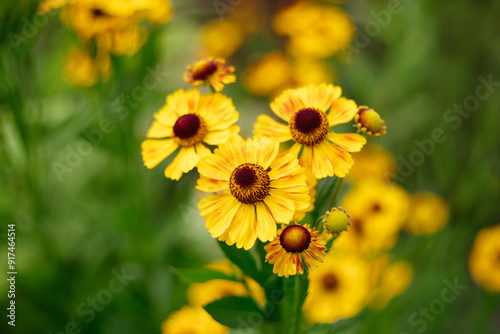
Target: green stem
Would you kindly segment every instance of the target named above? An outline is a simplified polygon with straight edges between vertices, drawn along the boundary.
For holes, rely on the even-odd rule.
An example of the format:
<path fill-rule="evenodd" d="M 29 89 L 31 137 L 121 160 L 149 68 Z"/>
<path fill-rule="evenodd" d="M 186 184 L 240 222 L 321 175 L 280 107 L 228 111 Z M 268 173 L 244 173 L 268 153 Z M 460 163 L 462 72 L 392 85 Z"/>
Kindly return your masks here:
<path fill-rule="evenodd" d="M 330 205 L 330 209 L 336 206 L 337 198 L 341 187 L 343 182 L 343 178 L 339 178 L 339 182 L 338 183 L 334 194 Z"/>
<path fill-rule="evenodd" d="M 292 321 L 294 321 L 292 328 L 292 333 L 300 334 L 301 320 L 302 315 L 301 312 L 300 298 L 301 294 L 300 287 L 301 289 L 300 279 L 301 281 L 300 275 L 296 275 L 295 277 L 294 294 L 294 299 L 292 313 Z"/>

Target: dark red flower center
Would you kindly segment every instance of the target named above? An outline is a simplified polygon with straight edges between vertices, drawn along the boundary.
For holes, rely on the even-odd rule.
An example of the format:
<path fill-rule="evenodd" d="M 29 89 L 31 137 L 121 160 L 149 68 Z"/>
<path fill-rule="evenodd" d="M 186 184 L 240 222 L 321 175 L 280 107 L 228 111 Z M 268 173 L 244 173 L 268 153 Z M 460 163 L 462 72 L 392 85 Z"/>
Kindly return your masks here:
<path fill-rule="evenodd" d="M 208 79 L 209 77 L 217 71 L 217 65 L 214 61 L 209 61 L 200 68 L 193 72 L 192 77 L 195 80 L 200 80 L 204 81 Z"/>
<path fill-rule="evenodd" d="M 381 207 L 379 203 L 374 203 L 371 209 L 372 212 L 379 212 L 381 211 Z"/>
<path fill-rule="evenodd" d="M 305 108 L 300 110 L 296 113 L 295 120 L 295 125 L 298 130 L 303 133 L 308 133 L 313 131 L 320 127 L 321 123 L 321 117 L 317 110 L 310 108 Z"/>
<path fill-rule="evenodd" d="M 235 183 L 241 187 L 242 188 L 246 188 L 251 186 L 255 184 L 257 180 L 257 177 L 255 172 L 252 168 L 245 166 L 235 171 L 234 179 Z"/>
<path fill-rule="evenodd" d="M 325 290 L 331 291 L 336 289 L 339 283 L 337 277 L 332 273 L 327 273 L 323 278 L 323 286 Z"/>
<path fill-rule="evenodd" d="M 186 114 L 179 117 L 174 125 L 173 130 L 175 136 L 182 139 L 186 139 L 196 135 L 200 127 L 200 120 L 198 116 L 194 114 Z"/>
<path fill-rule="evenodd" d="M 351 221 L 352 226 L 352 230 L 358 234 L 362 234 L 364 229 L 364 221 L 358 218 L 353 218 Z"/>
<path fill-rule="evenodd" d="M 92 15 L 95 17 L 99 17 L 108 16 L 107 14 L 100 9 L 96 8 L 95 7 L 92 11 Z"/>
<path fill-rule="evenodd" d="M 280 244 L 287 252 L 292 253 L 299 253 L 303 251 L 308 248 L 311 241 L 311 235 L 309 231 L 304 227 L 300 225 L 292 225 L 285 228 L 282 232 L 280 236 Z"/>

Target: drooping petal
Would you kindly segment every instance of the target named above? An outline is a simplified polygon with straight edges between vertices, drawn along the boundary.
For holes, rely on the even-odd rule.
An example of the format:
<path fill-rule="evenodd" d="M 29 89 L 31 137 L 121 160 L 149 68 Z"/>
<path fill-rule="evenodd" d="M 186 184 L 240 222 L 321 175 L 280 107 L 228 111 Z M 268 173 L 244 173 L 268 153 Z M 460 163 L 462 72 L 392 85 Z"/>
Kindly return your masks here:
<path fill-rule="evenodd" d="M 175 143 L 173 139 L 166 139 L 164 140 L 144 140 L 141 146 L 142 151 L 142 155 L 145 166 L 150 169 L 155 167 L 162 161 L 172 154 L 179 146 Z"/>
<path fill-rule="evenodd" d="M 281 198 L 271 196 L 267 196 L 264 200 L 264 202 L 267 206 L 272 214 L 276 222 L 288 224 L 292 218 L 295 211 L 295 204 L 292 200 L 285 198 L 279 197 Z"/>
<path fill-rule="evenodd" d="M 322 151 L 327 157 L 327 158 L 331 163 L 333 169 L 333 173 L 339 177 L 343 178 L 348 174 L 349 170 L 354 163 L 354 162 L 350 154 L 346 151 L 326 141 L 325 141 L 320 144 Z"/>
<path fill-rule="evenodd" d="M 175 159 L 169 164 L 165 170 L 165 176 L 174 180 L 179 180 L 183 173 L 186 173 L 192 169 L 198 164 L 199 158 L 195 151 L 194 147 L 193 146 L 189 147 L 182 147 Z"/>
<path fill-rule="evenodd" d="M 214 131 L 208 132 L 206 136 L 204 137 L 203 141 L 211 145 L 218 145 L 226 142 L 228 139 L 230 135 L 230 131 L 231 130 L 227 129 L 226 130 Z"/>
<path fill-rule="evenodd" d="M 311 160 L 312 168 L 313 173 L 314 173 L 316 178 L 323 178 L 329 176 L 334 176 L 334 170 L 332 166 L 333 162 L 328 157 L 324 151 L 324 147 L 325 143 L 330 144 L 326 141 L 324 141 L 319 144 L 314 146 L 312 150 L 313 152 Z"/>
<path fill-rule="evenodd" d="M 276 139 L 280 142 L 284 142 L 292 139 L 292 137 L 289 128 L 285 125 L 277 122 L 267 115 L 260 115 L 257 119 L 257 121 L 254 126 L 254 130 L 253 134 L 257 137 L 271 137 Z"/>
<path fill-rule="evenodd" d="M 327 139 L 329 140 L 338 146 L 350 152 L 359 152 L 366 143 L 366 138 L 358 134 L 352 133 L 339 134 L 331 132 L 327 135 Z"/>
<path fill-rule="evenodd" d="M 263 242 L 269 241 L 273 240 L 277 232 L 277 228 L 276 223 L 273 218 L 270 212 L 268 212 L 266 206 L 261 202 L 256 204 L 257 225 L 256 229 L 257 237 Z"/>
<path fill-rule="evenodd" d="M 206 227 L 215 239 L 225 232 L 232 222 L 234 217 L 240 206 L 240 204 L 231 194 L 226 193 L 223 194 L 211 196 L 204 198 L 199 202 L 198 206 L 201 215 L 206 221 Z"/>
<path fill-rule="evenodd" d="M 201 159 L 206 156 L 210 156 L 212 154 L 210 150 L 204 145 L 201 143 L 195 145 L 197 156 Z"/>
<path fill-rule="evenodd" d="M 251 248 L 254 244 L 256 239 L 256 221 L 255 206 L 252 204 L 240 204 L 239 209 L 229 229 L 229 239 L 231 242 L 235 242 L 238 248 L 243 248 L 247 250 Z"/>

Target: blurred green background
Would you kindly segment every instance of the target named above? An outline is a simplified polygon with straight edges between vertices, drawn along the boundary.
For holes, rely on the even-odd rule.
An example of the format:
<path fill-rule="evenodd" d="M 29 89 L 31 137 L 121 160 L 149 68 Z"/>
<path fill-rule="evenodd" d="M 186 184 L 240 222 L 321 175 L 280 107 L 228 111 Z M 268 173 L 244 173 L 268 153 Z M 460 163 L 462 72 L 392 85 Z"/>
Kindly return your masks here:
<path fill-rule="evenodd" d="M 62 67 L 70 45 L 75 43 L 75 38 L 54 15 L 14 47 L 11 33 L 24 37 L 36 11 L 37 2 L 1 0 L 0 74 L 0 264 L 0 302 L 2 313 L 0 333 L 63 333 L 70 322 L 84 333 L 160 333 L 160 323 L 172 312 L 184 305 L 186 285 L 173 275 L 171 268 L 201 266 L 221 256 L 215 241 L 211 239 L 196 209 L 197 196 L 193 190 L 197 175 L 193 171 L 176 182 L 163 178 L 163 168 L 148 170 L 142 164 L 140 145 L 156 111 L 164 104 L 165 96 L 178 88 L 190 88 L 181 78 L 186 65 L 196 59 L 197 31 L 202 23 L 217 17 L 212 3 L 192 0 L 174 1 L 175 14 L 170 22 L 152 30 L 147 43 L 132 57 L 112 57 L 114 74 L 109 81 L 89 88 L 74 88 L 63 82 Z M 382 113 L 388 127 L 388 134 L 376 142 L 390 150 L 400 162 L 419 149 L 415 141 L 431 138 L 433 129 L 442 128 L 447 138 L 410 173 L 400 173 L 400 184 L 409 191 L 430 190 L 446 198 L 451 208 L 451 218 L 445 230 L 429 238 L 403 234 L 393 254 L 414 264 L 415 276 L 410 288 L 381 312 L 367 311 L 337 326 L 335 333 L 421 333 L 409 323 L 410 315 L 439 297 L 446 280 L 468 286 L 444 311 L 428 323 L 423 333 L 500 333 L 500 301 L 497 295 L 485 292 L 471 279 L 467 266 L 469 251 L 476 232 L 482 227 L 500 223 L 500 133 L 499 128 L 500 84 L 493 86 L 490 96 L 480 100 L 477 110 L 451 121 L 444 119 L 447 110 L 474 95 L 482 77 L 500 83 L 500 1 L 453 1 L 401 0 L 402 9 L 365 45 L 358 44 L 359 53 L 351 59 L 329 59 L 336 72 L 334 83 L 342 86 L 345 95 Z M 240 115 L 241 134 L 248 136 L 258 115 L 269 111 L 269 99 L 251 97 L 238 82 L 223 91 L 232 98 Z M 7 224 L 16 223 L 16 328 L 7 325 Z M 347 1 L 344 6 L 361 33 L 377 13 L 388 8 L 388 2 L 378 0 L 369 2 Z M 266 30 L 255 36 L 227 61 L 235 66 L 238 79 L 252 55 L 271 51 Z M 90 311 L 92 301 L 120 273 L 129 278 L 122 281 L 123 289 L 111 295 L 111 300 L 98 311 Z M 154 69 L 159 69 L 158 85 L 139 100 L 129 97 L 134 88 L 143 85 L 143 79 Z M 70 167 L 58 175 L 56 162 Z M 80 144 L 90 137 L 95 141 L 90 145 Z M 85 152 L 78 159 L 73 150 Z M 106 131 L 99 130 L 104 119 Z"/>

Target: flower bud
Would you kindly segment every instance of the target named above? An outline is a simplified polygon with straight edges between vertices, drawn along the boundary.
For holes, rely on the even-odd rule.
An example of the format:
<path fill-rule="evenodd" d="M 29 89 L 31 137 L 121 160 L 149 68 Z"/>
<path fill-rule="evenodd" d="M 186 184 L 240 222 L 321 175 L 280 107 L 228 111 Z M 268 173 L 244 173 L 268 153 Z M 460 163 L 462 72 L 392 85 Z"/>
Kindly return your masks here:
<path fill-rule="evenodd" d="M 335 236 L 339 234 L 343 231 L 347 231 L 347 226 L 351 226 L 351 222 L 349 220 L 351 217 L 346 210 L 341 207 L 337 208 L 334 207 L 329 211 L 326 212 L 326 216 L 323 220 L 324 227 L 326 231 L 334 235 Z"/>
<path fill-rule="evenodd" d="M 354 117 L 356 124 L 355 126 L 361 131 L 365 133 L 370 136 L 376 137 L 380 137 L 386 133 L 386 128 L 385 123 L 378 113 L 371 109 L 365 106 L 360 106 L 357 113 Z"/>

